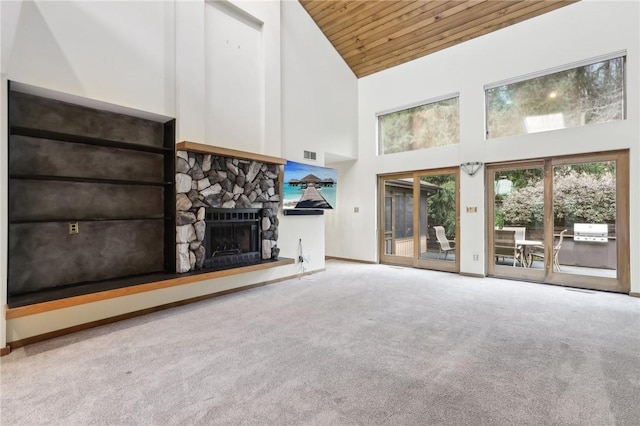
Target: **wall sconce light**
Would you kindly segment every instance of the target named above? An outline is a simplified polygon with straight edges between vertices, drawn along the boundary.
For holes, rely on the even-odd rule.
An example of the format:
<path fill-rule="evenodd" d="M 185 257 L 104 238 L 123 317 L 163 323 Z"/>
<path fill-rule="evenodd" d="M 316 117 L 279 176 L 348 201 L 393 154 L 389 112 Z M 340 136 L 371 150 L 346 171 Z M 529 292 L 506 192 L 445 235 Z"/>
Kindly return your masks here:
<path fill-rule="evenodd" d="M 470 176 L 472 176 L 482 167 L 483 163 L 481 162 L 466 162 L 460 164 L 460 168 L 466 173 Z"/>

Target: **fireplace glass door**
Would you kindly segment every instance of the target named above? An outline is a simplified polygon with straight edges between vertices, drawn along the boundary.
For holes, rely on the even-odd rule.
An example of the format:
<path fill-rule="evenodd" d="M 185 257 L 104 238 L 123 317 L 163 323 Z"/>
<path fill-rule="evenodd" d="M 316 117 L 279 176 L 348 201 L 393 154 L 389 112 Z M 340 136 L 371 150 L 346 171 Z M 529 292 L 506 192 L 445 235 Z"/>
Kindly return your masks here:
<path fill-rule="evenodd" d="M 250 222 L 229 223 L 224 222 L 211 225 L 207 240 L 209 240 L 211 257 L 216 257 L 235 254 L 239 254 L 258 251 L 257 224 Z"/>
<path fill-rule="evenodd" d="M 206 213 L 206 231 L 204 243 L 206 251 L 204 264 L 204 268 L 220 269 L 245 265 L 257 262 L 261 260 L 260 245 L 261 240 L 260 219 L 260 209 L 219 209 L 209 208 Z"/>

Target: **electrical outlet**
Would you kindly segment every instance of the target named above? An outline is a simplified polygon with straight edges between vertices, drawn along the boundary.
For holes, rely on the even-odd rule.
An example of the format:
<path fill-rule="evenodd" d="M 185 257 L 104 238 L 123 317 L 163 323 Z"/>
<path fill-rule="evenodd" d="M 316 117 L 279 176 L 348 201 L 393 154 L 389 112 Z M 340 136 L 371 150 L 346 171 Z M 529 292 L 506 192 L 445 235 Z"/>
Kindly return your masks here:
<path fill-rule="evenodd" d="M 473 260 L 476 261 L 480 260 L 479 259 L 479 255 L 478 254 L 474 254 L 473 256 Z"/>
<path fill-rule="evenodd" d="M 69 222 L 68 227 L 68 233 L 71 234 L 79 234 L 79 226 L 78 222 Z"/>

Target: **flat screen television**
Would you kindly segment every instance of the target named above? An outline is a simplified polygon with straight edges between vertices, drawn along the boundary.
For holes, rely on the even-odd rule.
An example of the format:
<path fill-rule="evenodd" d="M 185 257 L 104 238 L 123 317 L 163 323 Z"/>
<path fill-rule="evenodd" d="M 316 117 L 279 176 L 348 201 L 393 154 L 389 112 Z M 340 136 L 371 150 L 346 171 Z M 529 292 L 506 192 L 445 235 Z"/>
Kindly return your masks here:
<path fill-rule="evenodd" d="M 287 161 L 284 168 L 283 181 L 283 206 L 284 210 L 312 209 L 332 209 L 336 207 L 337 183 L 337 170 L 332 168 L 323 167 L 295 162 L 291 161 Z"/>

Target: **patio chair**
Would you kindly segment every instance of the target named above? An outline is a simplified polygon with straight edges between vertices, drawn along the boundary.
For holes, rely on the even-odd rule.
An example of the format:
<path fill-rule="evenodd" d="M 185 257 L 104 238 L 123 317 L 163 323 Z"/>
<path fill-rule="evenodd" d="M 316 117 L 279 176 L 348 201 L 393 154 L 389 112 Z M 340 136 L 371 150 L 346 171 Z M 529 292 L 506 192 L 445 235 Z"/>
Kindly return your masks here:
<path fill-rule="evenodd" d="M 448 252 L 455 250 L 455 247 L 451 245 L 456 243 L 448 240 L 445 234 L 444 226 L 432 226 L 435 231 L 437 240 L 440 246 L 440 253 L 444 253 L 444 259 L 446 260 Z"/>
<path fill-rule="evenodd" d="M 521 266 L 524 266 L 522 255 L 522 247 L 517 245 L 516 240 L 516 231 L 510 230 L 499 229 L 495 230 L 494 239 L 494 255 L 497 261 L 499 257 L 505 258 L 506 257 L 513 258 L 513 265 L 515 268 L 517 262 L 519 262 Z"/>
<path fill-rule="evenodd" d="M 554 270 L 561 271 L 558 256 L 562 245 L 564 234 L 568 231 L 565 229 L 560 232 L 558 242 L 554 245 L 553 250 L 553 266 Z M 536 246 L 528 255 L 528 261 L 530 266 L 534 260 L 539 260 L 544 261 L 544 246 Z"/>

